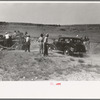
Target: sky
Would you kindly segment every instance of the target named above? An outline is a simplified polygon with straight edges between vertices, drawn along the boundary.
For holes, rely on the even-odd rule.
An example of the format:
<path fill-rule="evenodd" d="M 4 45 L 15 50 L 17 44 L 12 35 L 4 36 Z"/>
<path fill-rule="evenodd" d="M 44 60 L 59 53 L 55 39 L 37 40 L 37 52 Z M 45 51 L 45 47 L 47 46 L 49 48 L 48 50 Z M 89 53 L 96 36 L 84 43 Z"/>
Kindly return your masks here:
<path fill-rule="evenodd" d="M 100 3 L 1 3 L 0 1 L 0 21 L 13 22 L 22 22 L 31 23 L 48 24 L 56 24 L 65 25 L 82 24 L 100 24 Z"/>

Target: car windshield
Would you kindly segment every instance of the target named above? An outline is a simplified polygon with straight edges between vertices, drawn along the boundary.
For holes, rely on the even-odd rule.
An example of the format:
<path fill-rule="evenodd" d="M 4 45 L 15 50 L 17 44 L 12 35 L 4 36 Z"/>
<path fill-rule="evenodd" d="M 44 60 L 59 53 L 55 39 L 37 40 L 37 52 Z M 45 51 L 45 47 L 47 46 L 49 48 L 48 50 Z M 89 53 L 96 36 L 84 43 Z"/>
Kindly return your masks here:
<path fill-rule="evenodd" d="M 64 38 L 60 38 L 59 41 L 61 41 L 61 42 L 66 40 Z"/>
<path fill-rule="evenodd" d="M 70 43 L 70 42 L 74 43 L 78 43 L 83 41 L 81 39 L 73 38 L 59 38 L 59 41 L 62 42 Z"/>
<path fill-rule="evenodd" d="M 83 42 L 79 39 L 73 39 L 73 42 L 76 43 Z"/>

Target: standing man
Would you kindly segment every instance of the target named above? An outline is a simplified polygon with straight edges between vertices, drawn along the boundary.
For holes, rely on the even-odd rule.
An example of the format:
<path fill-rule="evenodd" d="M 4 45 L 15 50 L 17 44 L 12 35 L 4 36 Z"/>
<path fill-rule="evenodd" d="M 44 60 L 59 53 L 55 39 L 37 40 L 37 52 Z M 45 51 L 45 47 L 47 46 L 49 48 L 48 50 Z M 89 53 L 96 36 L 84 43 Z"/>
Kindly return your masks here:
<path fill-rule="evenodd" d="M 7 31 L 4 37 L 5 37 L 5 46 L 8 47 L 9 47 L 9 40 L 10 36 L 8 32 Z"/>
<path fill-rule="evenodd" d="M 44 36 L 44 56 L 48 56 L 48 40 L 49 34 L 46 34 L 45 38 Z"/>
<path fill-rule="evenodd" d="M 30 52 L 30 35 L 27 35 L 25 39 L 25 53 L 26 51 Z"/>
<path fill-rule="evenodd" d="M 43 34 L 41 34 L 38 40 L 39 44 L 39 53 L 42 54 L 43 54 Z"/>

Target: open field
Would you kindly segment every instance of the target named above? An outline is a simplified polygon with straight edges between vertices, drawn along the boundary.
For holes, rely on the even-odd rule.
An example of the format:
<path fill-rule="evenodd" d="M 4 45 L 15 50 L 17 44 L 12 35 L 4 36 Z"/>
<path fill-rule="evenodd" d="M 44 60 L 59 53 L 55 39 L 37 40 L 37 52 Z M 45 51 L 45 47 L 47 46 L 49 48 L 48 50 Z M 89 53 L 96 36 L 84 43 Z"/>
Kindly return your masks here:
<path fill-rule="evenodd" d="M 82 58 L 78 57 L 66 56 L 62 54 L 58 51 L 49 51 L 49 55 L 48 57 L 44 57 L 38 53 L 38 46 L 34 43 L 32 43 L 31 47 L 31 51 L 30 53 L 19 50 L 5 51 L 1 52 L 0 64 L 0 80 L 7 81 L 36 81 L 49 80 L 66 81 L 81 81 L 86 80 L 84 81 L 96 80 L 100 80 L 100 53 L 96 54 L 95 53 L 91 54 L 90 53 L 85 55 Z"/>
<path fill-rule="evenodd" d="M 52 38 L 56 38 L 60 35 L 63 36 L 74 36 L 79 35 L 79 37 L 88 36 L 90 38 L 91 42 L 100 42 L 100 25 L 96 24 L 97 25 L 93 24 L 95 25 L 49 25 L 41 24 L 21 23 L 0 23 L 0 34 L 5 34 L 5 32 L 9 32 L 13 33 L 15 30 L 18 31 L 25 33 L 27 31 L 31 36 L 32 37 L 39 37 L 41 33 L 45 33 L 43 34 L 49 33 L 51 39 Z"/>
<path fill-rule="evenodd" d="M 6 25 L 1 25 L 0 28 L 0 33 L 3 34 L 7 31 L 13 32 L 14 30 L 18 30 L 22 32 L 23 32 L 27 31 L 31 36 L 32 37 L 39 37 L 40 33 L 48 33 L 50 34 L 50 38 L 56 38 L 60 35 L 65 36 L 76 36 L 77 34 L 80 36 L 85 36 L 85 35 L 89 36 L 91 42 L 90 46 L 90 50 L 83 56 L 85 57 L 66 56 L 64 55 L 60 52 L 56 50 L 51 51 L 50 49 L 49 54 L 49 56 L 47 57 L 43 57 L 43 56 L 39 54 L 38 49 L 39 49 L 38 44 L 39 43 L 33 40 L 31 44 L 31 52 L 29 53 L 22 50 L 13 50 L 9 51 L 5 50 L 0 52 L 0 80 L 3 81 L 46 81 L 50 80 L 65 81 L 95 81 L 100 80 L 100 44 L 97 42 L 100 42 L 100 25 L 88 26 L 87 28 L 86 25 L 72 26 L 49 26 L 43 25 L 45 26 L 39 25 L 41 26 L 33 25 L 28 25 L 12 24 L 8 24 Z"/>

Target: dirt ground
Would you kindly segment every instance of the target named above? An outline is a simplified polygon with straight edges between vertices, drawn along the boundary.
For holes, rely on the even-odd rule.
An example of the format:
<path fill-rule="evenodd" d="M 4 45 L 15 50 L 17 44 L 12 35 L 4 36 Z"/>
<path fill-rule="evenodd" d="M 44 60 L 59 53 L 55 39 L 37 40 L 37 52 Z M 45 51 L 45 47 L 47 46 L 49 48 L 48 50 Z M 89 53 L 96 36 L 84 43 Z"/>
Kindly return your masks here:
<path fill-rule="evenodd" d="M 51 51 L 50 49 L 49 54 L 49 56 L 47 57 L 43 57 L 45 56 L 39 54 L 38 49 L 38 43 L 32 43 L 31 48 L 31 52 L 25 52 L 22 50 L 8 50 L 10 51 L 5 50 L 0 52 L 0 80 L 3 81 L 53 81 L 51 80 L 60 81 L 99 81 L 100 79 L 100 54 L 98 53 L 93 52 L 93 50 L 90 52 L 86 52 L 88 53 L 83 56 L 85 57 L 67 56 L 63 55 L 62 53 L 56 50 Z"/>

